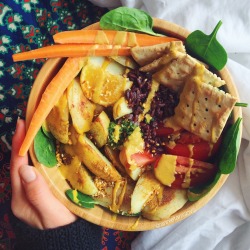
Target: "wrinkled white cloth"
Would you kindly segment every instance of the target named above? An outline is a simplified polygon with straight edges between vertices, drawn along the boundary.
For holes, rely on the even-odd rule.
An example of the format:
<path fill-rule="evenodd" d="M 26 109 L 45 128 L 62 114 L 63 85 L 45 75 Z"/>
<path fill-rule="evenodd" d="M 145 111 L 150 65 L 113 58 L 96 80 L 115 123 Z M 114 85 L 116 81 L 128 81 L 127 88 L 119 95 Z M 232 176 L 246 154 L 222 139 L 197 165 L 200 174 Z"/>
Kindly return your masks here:
<path fill-rule="evenodd" d="M 229 0 L 222 0 L 218 1 L 208 0 L 184 0 L 180 1 L 162 0 L 115 0 L 111 1 L 99 0 L 94 3 L 111 8 L 121 5 L 137 8 L 147 11 L 151 16 L 160 18 L 180 25 L 191 31 L 199 29 L 209 35 L 219 20 L 222 20 L 223 24 L 217 34 L 217 39 L 221 42 L 228 53 L 230 59 L 226 65 L 230 72 L 237 87 L 241 102 L 245 102 L 249 104 L 248 108 L 243 108 L 243 136 L 236 169 L 229 177 L 221 189 L 210 202 L 197 212 L 188 218 L 171 226 L 144 232 L 137 237 L 132 244 L 132 249 L 137 250 L 209 250 L 213 249 L 220 250 L 250 250 L 250 139 L 250 0 L 244 0 L 239 1 Z"/>

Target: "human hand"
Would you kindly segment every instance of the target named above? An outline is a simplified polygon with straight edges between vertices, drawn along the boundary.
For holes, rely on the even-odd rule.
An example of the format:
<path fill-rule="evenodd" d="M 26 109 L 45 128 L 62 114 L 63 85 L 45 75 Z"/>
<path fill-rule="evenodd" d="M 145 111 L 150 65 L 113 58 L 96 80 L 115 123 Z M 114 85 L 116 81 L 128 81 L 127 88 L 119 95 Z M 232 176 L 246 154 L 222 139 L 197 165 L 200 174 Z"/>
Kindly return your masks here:
<path fill-rule="evenodd" d="M 24 121 L 19 119 L 17 122 L 16 131 L 13 137 L 12 144 L 12 150 L 10 166 L 12 193 L 11 208 L 14 215 L 19 219 L 31 226 L 40 229 L 45 229 L 54 228 L 72 223 L 78 218 L 73 214 L 61 203 L 55 198 L 41 174 L 33 167 L 28 165 L 28 154 L 22 157 L 17 154 L 25 136 L 25 125 Z"/>

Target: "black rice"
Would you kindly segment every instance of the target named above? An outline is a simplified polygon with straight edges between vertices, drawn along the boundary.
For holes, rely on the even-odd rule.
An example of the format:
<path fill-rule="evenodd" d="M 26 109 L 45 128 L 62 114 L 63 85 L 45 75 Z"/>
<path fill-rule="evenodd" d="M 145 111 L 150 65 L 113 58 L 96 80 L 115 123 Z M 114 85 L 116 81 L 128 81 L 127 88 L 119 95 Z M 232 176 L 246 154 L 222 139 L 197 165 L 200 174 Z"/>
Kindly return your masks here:
<path fill-rule="evenodd" d="M 160 123 L 166 118 L 174 115 L 174 108 L 178 105 L 179 99 L 178 94 L 173 91 L 166 86 L 160 85 L 159 89 L 156 93 L 152 101 L 150 109 L 149 114 L 152 118 L 150 122 L 144 120 L 139 123 L 143 136 L 145 143 L 146 150 L 150 152 L 155 155 L 158 154 L 162 154 L 164 151 L 164 138 L 157 136 L 156 132 L 158 128 Z M 146 100 L 149 93 L 151 89 L 152 83 L 152 75 L 149 73 L 141 72 L 138 70 L 131 70 L 128 74 L 128 79 L 134 83 L 131 88 L 125 92 L 125 97 L 128 103 L 128 106 L 133 109 L 133 113 L 126 116 L 125 118 L 134 122 L 137 123 L 139 115 L 143 112 L 143 104 Z"/>

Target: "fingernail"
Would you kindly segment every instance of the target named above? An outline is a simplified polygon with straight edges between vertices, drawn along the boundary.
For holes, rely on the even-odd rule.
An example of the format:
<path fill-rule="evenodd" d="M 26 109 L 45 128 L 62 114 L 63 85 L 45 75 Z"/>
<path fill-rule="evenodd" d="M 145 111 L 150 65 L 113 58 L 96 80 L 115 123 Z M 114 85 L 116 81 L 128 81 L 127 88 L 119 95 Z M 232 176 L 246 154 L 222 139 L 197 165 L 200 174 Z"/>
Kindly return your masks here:
<path fill-rule="evenodd" d="M 24 182 L 29 183 L 35 180 L 36 178 L 36 174 L 34 170 L 34 167 L 28 165 L 24 165 L 20 167 L 19 172 L 20 176 Z"/>

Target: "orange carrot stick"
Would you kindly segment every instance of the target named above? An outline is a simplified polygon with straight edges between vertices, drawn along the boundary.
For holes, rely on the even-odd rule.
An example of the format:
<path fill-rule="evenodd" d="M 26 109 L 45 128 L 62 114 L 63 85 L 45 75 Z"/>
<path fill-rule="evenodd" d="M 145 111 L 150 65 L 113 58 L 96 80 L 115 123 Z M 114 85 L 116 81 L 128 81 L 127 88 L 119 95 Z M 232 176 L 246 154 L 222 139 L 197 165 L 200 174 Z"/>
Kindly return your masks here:
<path fill-rule="evenodd" d="M 104 30 L 75 30 L 73 31 L 67 31 L 58 33 L 53 36 L 54 42 L 61 44 L 77 43 L 96 44 L 106 44 L 126 46 L 130 47 L 139 46 L 147 46 L 179 40 L 171 37 L 162 36 L 156 37 L 158 36 L 153 36 L 131 32 L 122 31 Z"/>
<path fill-rule="evenodd" d="M 24 140 L 19 151 L 19 156 L 24 156 L 27 152 L 31 145 L 37 133 L 40 128 L 53 107 L 58 101 L 68 86 L 72 81 L 78 74 L 82 68 L 85 60 L 83 57 L 76 57 L 72 58 L 68 58 L 62 67 L 59 71 L 51 81 L 45 90 L 42 96 L 39 104 L 34 113 L 30 123 Z"/>
<path fill-rule="evenodd" d="M 97 45 L 91 44 L 93 45 L 79 44 L 67 44 L 65 45 L 56 45 L 48 46 L 36 49 L 29 51 L 19 53 L 12 55 L 13 60 L 14 62 L 34 59 L 43 58 L 67 57 L 93 56 L 126 56 L 130 55 L 130 48 L 128 47 L 122 47 L 118 45 L 113 46 L 111 45 Z"/>

